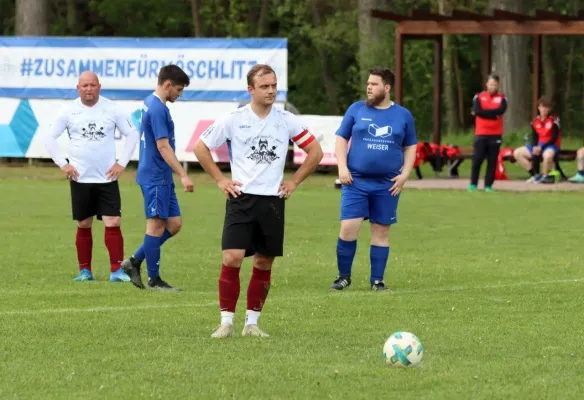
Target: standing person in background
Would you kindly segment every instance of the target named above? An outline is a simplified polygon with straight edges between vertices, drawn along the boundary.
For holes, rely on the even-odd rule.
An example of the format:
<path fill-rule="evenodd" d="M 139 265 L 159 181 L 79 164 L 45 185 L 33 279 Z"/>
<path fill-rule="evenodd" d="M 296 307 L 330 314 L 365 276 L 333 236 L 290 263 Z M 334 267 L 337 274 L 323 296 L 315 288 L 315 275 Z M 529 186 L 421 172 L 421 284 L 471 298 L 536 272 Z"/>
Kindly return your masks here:
<path fill-rule="evenodd" d="M 194 192 L 194 185 L 176 157 L 175 126 L 167 103 L 173 103 L 182 95 L 184 90 L 190 83 L 190 78 L 180 67 L 171 64 L 163 67 L 159 70 L 157 86 L 153 93 L 146 97 L 142 106 L 141 137 L 138 169 L 135 181 L 140 185 L 143 196 L 146 222 L 146 230 L 143 243 L 130 257 L 122 262 L 122 267 L 130 278 L 133 285 L 141 290 L 146 288 L 141 278 L 141 264 L 145 259 L 148 279 L 147 286 L 148 290 L 177 291 L 181 289 L 172 286 L 162 279 L 160 274 L 161 248 L 164 243 L 178 234 L 182 227 L 181 211 L 176 194 L 173 172 L 179 176 L 185 192 Z"/>
<path fill-rule="evenodd" d="M 480 170 L 484 160 L 487 159 L 487 166 L 485 180 L 485 192 L 493 192 L 492 184 L 494 183 L 497 160 L 502 140 L 503 128 L 503 115 L 507 108 L 507 100 L 503 94 L 498 91 L 499 79 L 498 75 L 490 74 L 486 83 L 486 91 L 481 92 L 474 96 L 472 113 L 475 117 L 475 136 L 473 146 L 473 152 L 471 176 L 469 191 L 473 193 L 477 189 Z"/>
<path fill-rule="evenodd" d="M 118 178 L 129 162 L 139 140 L 139 135 L 127 115 L 123 114 L 115 103 L 100 95 L 101 84 L 97 75 L 90 71 L 85 71 L 80 75 L 77 87 L 79 97 L 69 103 L 67 107 L 57 115 L 43 140 L 47 150 L 53 160 L 63 171 L 69 180 L 72 206 L 72 217 L 78 223 L 75 241 L 79 266 L 79 274 L 74 281 L 93 281 L 92 262 L 93 241 L 92 228 L 94 217 L 103 221 L 105 228 L 104 239 L 110 258 L 110 282 L 126 282 L 131 279 L 121 268 L 124 252 L 124 243 L 121 228 L 121 199 Z M 116 160 L 115 131 L 117 127 L 126 138 L 122 156 Z M 62 154 L 57 139 L 66 131 L 69 139 L 67 160 Z"/>

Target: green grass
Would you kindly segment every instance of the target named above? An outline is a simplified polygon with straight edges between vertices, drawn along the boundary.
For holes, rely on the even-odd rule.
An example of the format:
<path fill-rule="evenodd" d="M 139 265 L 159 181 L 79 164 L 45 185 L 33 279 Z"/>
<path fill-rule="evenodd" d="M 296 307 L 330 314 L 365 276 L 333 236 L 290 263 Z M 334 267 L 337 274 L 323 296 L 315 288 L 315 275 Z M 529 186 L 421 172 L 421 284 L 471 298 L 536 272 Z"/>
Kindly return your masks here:
<path fill-rule="evenodd" d="M 184 217 L 183 232 L 163 246 L 162 277 L 184 289 L 178 293 L 154 293 L 136 290 L 132 285 L 107 283 L 109 270 L 101 223 L 94 227 L 94 282 L 78 283 L 71 281 L 76 274 L 75 229 L 71 220 L 68 185 L 53 168 L 0 168 L 0 229 L 3 233 L 0 278 L 0 398 L 85 399 L 113 398 L 356 399 L 389 398 L 422 399 L 541 399 L 578 398 L 584 390 L 584 351 L 581 341 L 584 330 L 581 321 L 584 281 L 582 266 L 582 193 L 478 193 L 408 190 L 402 195 L 397 224 L 391 230 L 391 253 L 385 280 L 393 292 L 375 293 L 368 290 L 368 225 L 361 232 L 351 288 L 341 293 L 326 291 L 336 273 L 335 250 L 338 228 L 339 192 L 331 188 L 331 176 L 311 177 L 287 203 L 286 255 L 275 264 L 272 289 L 259 324 L 272 336 L 266 339 L 235 337 L 221 342 L 209 338 L 218 323 L 217 282 L 220 266 L 220 240 L 224 203 L 221 192 L 204 177 L 195 174 L 196 193 L 177 193 Z M 385 366 L 381 352 L 385 338 L 399 329 L 414 332 L 426 347 L 421 367 L 406 371 Z M 132 252 L 141 242 L 145 226 L 140 193 L 129 171 L 122 179 L 123 225 L 126 252 Z M 251 267 L 248 260 L 242 272 L 242 290 L 236 317 L 236 333 L 242 331 L 246 289 Z"/>

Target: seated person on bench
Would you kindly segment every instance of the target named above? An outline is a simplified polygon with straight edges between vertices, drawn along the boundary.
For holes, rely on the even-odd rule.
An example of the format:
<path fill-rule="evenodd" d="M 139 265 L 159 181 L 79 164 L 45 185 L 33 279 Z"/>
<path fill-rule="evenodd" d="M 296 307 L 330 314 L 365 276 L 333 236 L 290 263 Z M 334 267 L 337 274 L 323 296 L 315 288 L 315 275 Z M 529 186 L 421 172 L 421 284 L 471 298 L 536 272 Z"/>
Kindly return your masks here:
<path fill-rule="evenodd" d="M 560 151 L 561 133 L 559 118 L 555 115 L 551 114 L 552 104 L 550 100 L 544 96 L 539 99 L 538 104 L 539 115 L 531 122 L 532 132 L 532 137 L 531 144 L 515 149 L 514 154 L 516 161 L 528 171 L 530 175 L 528 182 L 545 183 L 555 183 L 554 177 L 549 175 L 554 167 L 556 156 L 558 156 Z M 542 165 L 543 175 L 537 173 L 539 170 L 539 161 L 543 159 Z"/>
<path fill-rule="evenodd" d="M 582 147 L 577 150 L 576 158 L 577 162 L 577 167 L 578 169 L 577 174 L 570 178 L 569 179 L 570 182 L 579 183 L 584 183 L 584 147 Z"/>

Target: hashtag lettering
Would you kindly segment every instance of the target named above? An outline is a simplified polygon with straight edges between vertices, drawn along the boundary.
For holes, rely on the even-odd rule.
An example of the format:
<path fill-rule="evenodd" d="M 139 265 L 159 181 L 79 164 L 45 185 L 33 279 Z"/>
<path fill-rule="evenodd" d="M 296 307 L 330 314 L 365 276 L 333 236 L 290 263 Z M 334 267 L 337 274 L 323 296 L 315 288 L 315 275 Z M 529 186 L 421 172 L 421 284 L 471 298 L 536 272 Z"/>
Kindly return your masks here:
<path fill-rule="evenodd" d="M 30 58 L 26 58 L 22 60 L 20 69 L 21 75 L 22 76 L 30 76 L 32 72 L 32 61 Z"/>
<path fill-rule="evenodd" d="M 30 76 L 30 75 L 32 71 L 32 60 L 29 58 L 25 58 L 20 65 L 20 75 L 23 76 Z"/>

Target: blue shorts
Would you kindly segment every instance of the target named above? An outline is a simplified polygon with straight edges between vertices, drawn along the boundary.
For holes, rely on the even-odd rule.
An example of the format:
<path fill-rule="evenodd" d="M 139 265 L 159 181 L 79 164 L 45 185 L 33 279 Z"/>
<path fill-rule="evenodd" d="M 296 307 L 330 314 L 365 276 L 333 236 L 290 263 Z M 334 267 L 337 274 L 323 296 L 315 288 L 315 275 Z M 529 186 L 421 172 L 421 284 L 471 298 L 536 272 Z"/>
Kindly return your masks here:
<path fill-rule="evenodd" d="M 353 177 L 352 185 L 343 185 L 341 191 L 341 205 L 340 220 L 354 219 L 359 218 L 369 219 L 371 223 L 383 225 L 391 225 L 397 223 L 397 208 L 400 195 L 392 196 L 389 190 L 393 184 L 393 182 L 383 179 L 359 178 Z"/>
<path fill-rule="evenodd" d="M 175 184 L 170 185 L 141 185 L 141 189 L 143 194 L 144 202 L 145 215 L 147 219 L 156 217 L 165 220 L 171 217 L 176 217 L 181 215 L 175 191 Z"/>
<path fill-rule="evenodd" d="M 549 149 L 553 150 L 555 153 L 555 155 L 558 155 L 560 151 L 560 150 L 556 145 L 550 144 L 552 145 L 543 146 L 543 143 L 538 143 L 537 147 L 538 146 L 541 147 L 541 154 L 543 155 L 544 152 Z M 526 146 L 531 155 L 532 153 L 533 155 L 533 148 L 534 146 L 529 144 L 529 145 Z"/>

